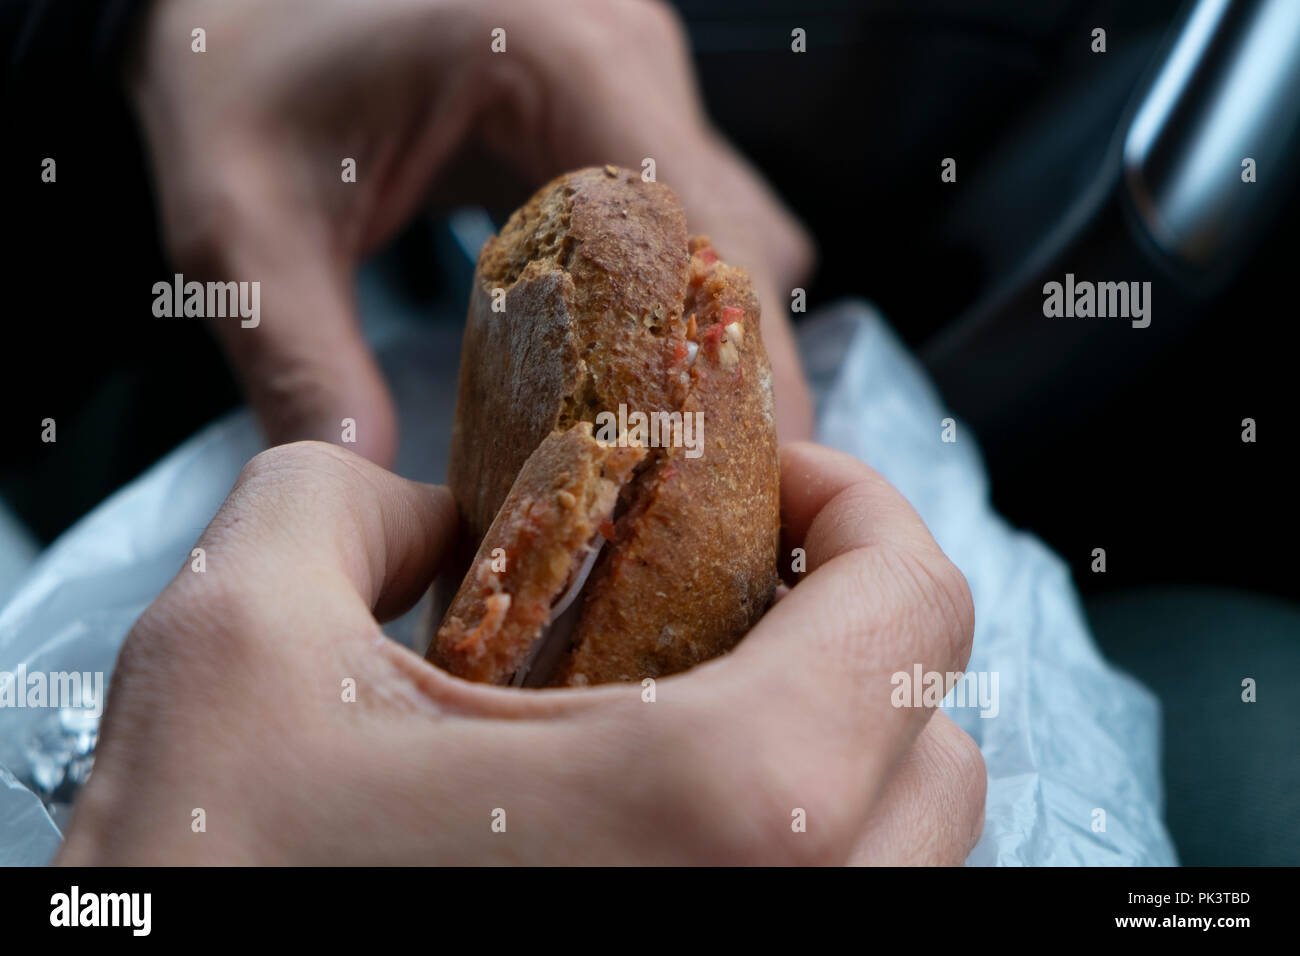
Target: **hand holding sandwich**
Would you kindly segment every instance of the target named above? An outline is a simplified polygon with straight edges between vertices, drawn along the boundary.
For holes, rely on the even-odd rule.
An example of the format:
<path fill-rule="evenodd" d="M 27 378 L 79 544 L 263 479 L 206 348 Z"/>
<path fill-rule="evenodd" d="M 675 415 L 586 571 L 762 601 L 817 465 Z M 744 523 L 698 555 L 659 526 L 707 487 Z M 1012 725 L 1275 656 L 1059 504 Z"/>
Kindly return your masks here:
<path fill-rule="evenodd" d="M 233 863 L 962 863 L 980 833 L 985 779 L 978 748 L 940 712 L 891 705 L 890 674 L 914 666 L 947 673 L 965 665 L 973 633 L 967 586 L 906 502 L 867 466 L 820 447 L 799 444 L 782 450 L 782 549 L 805 548 L 808 570 L 731 654 L 655 683 L 653 703 L 638 684 L 530 692 L 453 679 L 383 636 L 377 623 L 408 607 L 428 585 L 453 535 L 454 507 L 446 490 L 403 481 L 349 452 L 316 443 L 271 449 L 251 462 L 199 543 L 207 552 L 207 572 L 182 570 L 129 634 L 114 675 L 95 771 L 78 805 L 62 863 L 224 862 Z M 791 825 L 802 810 L 807 832 Z"/>
<path fill-rule="evenodd" d="M 785 311 L 811 262 L 811 244 L 802 229 L 737 153 L 711 127 L 699 101 L 682 29 L 667 6 L 638 0 L 553 0 L 544 4 L 489 0 L 170 0 L 152 5 L 132 79 L 135 103 L 155 172 L 166 248 L 187 278 L 261 282 L 261 322 L 255 329 L 215 319 L 215 331 L 234 362 L 272 442 L 311 438 L 337 442 L 343 417 L 357 421 L 356 450 L 383 465 L 392 462 L 397 425 L 389 393 L 355 319 L 353 269 L 410 218 L 430 193 L 461 202 L 490 198 L 505 169 L 531 188 L 571 168 L 612 163 L 640 170 L 643 158 L 655 158 L 659 178 L 674 185 L 696 232 L 706 233 L 754 276 L 774 378 L 779 429 L 786 440 L 811 436 L 811 406 Z M 355 160 L 355 183 L 342 180 L 343 160 Z M 205 52 L 193 50 L 194 29 L 205 29 Z M 494 30 L 503 30 L 504 50 L 492 50 Z"/>

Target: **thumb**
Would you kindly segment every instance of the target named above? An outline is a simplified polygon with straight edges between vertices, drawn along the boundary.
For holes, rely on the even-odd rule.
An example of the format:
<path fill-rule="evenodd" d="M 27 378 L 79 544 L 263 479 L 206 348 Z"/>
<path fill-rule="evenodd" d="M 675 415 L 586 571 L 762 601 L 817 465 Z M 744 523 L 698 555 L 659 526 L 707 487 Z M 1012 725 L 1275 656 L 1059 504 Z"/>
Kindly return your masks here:
<path fill-rule="evenodd" d="M 273 224 L 260 217 L 256 226 L 220 238 L 221 278 L 250 282 L 253 289 L 254 316 L 243 320 L 213 319 L 213 329 L 235 368 L 271 445 L 310 439 L 343 445 L 378 464 L 390 466 L 396 454 L 397 428 L 393 402 L 373 354 L 362 336 L 353 297 L 351 262 L 333 252 L 323 230 L 306 227 L 301 217 L 277 217 Z"/>
<path fill-rule="evenodd" d="M 234 588 L 254 607 L 275 608 L 280 619 L 289 620 L 299 608 L 309 620 L 332 595 L 353 594 L 381 621 L 407 611 L 426 590 L 453 543 L 457 528 L 456 508 L 448 489 L 409 481 L 337 447 L 311 442 L 274 447 L 256 456 L 245 466 L 228 497 L 199 540 L 211 563 L 214 555 L 241 575 Z M 178 577 L 187 582 L 204 576 L 184 573 Z"/>

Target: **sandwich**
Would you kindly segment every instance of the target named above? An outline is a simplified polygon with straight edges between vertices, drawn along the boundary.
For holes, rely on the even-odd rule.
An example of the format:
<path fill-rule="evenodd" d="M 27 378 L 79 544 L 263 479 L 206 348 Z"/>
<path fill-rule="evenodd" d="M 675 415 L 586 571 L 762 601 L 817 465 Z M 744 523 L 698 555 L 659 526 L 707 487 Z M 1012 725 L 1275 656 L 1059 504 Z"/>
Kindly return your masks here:
<path fill-rule="evenodd" d="M 746 272 L 723 262 L 706 237 L 689 237 L 682 208 L 670 188 L 608 165 L 565 174 L 540 189 L 484 247 L 477 263 L 463 342 L 447 481 L 459 510 L 461 535 L 449 579 L 458 584 L 430 641 L 427 659 L 464 679 L 529 687 L 574 686 L 655 678 L 683 670 L 730 650 L 766 611 L 776 593 L 779 528 L 778 470 L 771 376 L 759 328 L 759 308 Z"/>

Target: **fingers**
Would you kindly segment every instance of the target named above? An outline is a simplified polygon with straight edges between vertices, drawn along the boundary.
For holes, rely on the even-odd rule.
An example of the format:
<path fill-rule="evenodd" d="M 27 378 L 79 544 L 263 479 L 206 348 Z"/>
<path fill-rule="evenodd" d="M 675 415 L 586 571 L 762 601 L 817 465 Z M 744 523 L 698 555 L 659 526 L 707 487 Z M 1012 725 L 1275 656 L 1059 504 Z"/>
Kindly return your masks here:
<path fill-rule="evenodd" d="M 948 674 L 960 671 L 968 659 L 973 631 L 973 608 L 965 579 L 944 555 L 908 502 L 873 470 L 849 456 L 815 445 L 792 445 L 782 449 L 782 513 L 787 544 L 805 549 L 807 568 L 788 596 L 759 623 L 734 656 L 742 665 L 777 674 L 799 660 L 798 672 L 810 679 L 808 706 L 845 718 L 858 718 L 857 729 L 872 728 L 874 739 L 888 741 L 891 729 L 898 735 L 886 752 L 896 754 L 923 722 L 926 711 L 894 706 L 892 676 L 920 664 L 925 672 Z"/>
<path fill-rule="evenodd" d="M 928 722 L 886 786 L 881 799 L 870 816 L 849 860 L 852 865 L 914 866 L 963 864 L 982 834 L 987 778 L 983 759 L 977 744 L 940 710 Z"/>
<path fill-rule="evenodd" d="M 250 319 L 215 319 L 212 326 L 241 378 L 271 444 L 307 439 L 339 443 L 345 439 L 358 455 L 389 466 L 396 454 L 396 415 L 386 383 L 370 349 L 362 336 L 352 297 L 350 269 L 332 262 L 324 244 L 303 236 L 275 237 L 297 219 L 287 216 L 265 224 L 261 237 L 253 238 L 242 233 L 221 237 L 222 278 L 259 283 L 258 314 Z"/>
<path fill-rule="evenodd" d="M 846 551 L 885 543 L 929 552 L 937 548 L 923 523 L 903 497 L 873 469 L 849 455 L 815 444 L 793 443 L 781 446 L 781 496 L 782 542 L 785 554 L 798 547 L 806 550 L 808 573 Z"/>
<path fill-rule="evenodd" d="M 355 755 L 375 751 L 377 742 L 365 735 L 369 717 L 419 709 L 421 702 L 394 680 L 381 655 L 387 644 L 373 618 L 394 615 L 423 593 L 451 539 L 456 514 L 448 491 L 403 480 L 350 452 L 317 442 L 273 447 L 251 461 L 198 543 L 198 565 L 188 564 L 134 625 L 119 654 L 101 730 L 95 776 L 78 806 L 78 824 L 62 861 L 254 861 L 293 851 L 278 840 L 285 826 L 264 827 L 265 816 L 227 808 L 247 808 L 249 781 L 274 782 L 258 789 L 264 807 L 275 807 L 277 790 L 298 795 L 313 790 L 311 777 L 350 744 Z M 184 839 L 185 830 L 154 825 L 199 801 L 224 823 L 219 840 L 206 848 Z M 323 825 L 315 839 L 328 839 L 339 828 Z M 337 819 L 355 818 L 353 802 Z"/>
<path fill-rule="evenodd" d="M 341 239 L 283 179 L 287 174 L 265 165 L 228 163 L 223 169 L 202 169 L 210 175 L 201 184 L 185 180 L 163 184 L 169 249 L 186 283 L 201 282 L 200 288 L 238 288 L 238 308 L 206 308 L 209 325 L 229 357 L 272 445 L 306 439 L 342 443 L 345 439 L 352 450 L 383 465 L 390 465 L 396 453 L 396 416 L 388 389 L 360 328 L 352 295 L 352 261 Z"/>
<path fill-rule="evenodd" d="M 777 435 L 780 441 L 806 441 L 813 437 L 815 428 L 813 398 L 799 362 L 797 353 L 792 346 L 780 359 L 774 354 L 771 359 Z M 786 322 L 783 327 L 786 331 L 784 336 L 793 340 L 793 335 Z"/>
<path fill-rule="evenodd" d="M 755 275 L 755 292 L 760 301 L 763 343 L 771 366 L 778 440 L 782 443 L 809 441 L 813 438 L 815 429 L 813 397 L 803 370 L 789 310 L 789 300 L 776 292 L 769 282 L 765 282 Z"/>
<path fill-rule="evenodd" d="M 387 467 L 396 455 L 396 413 L 386 383 L 368 344 L 363 340 L 348 297 L 334 277 L 320 274 L 312 263 L 291 264 L 274 271 L 251 269 L 246 274 L 267 276 L 262 285 L 264 312 L 257 328 L 244 328 L 235 323 L 217 322 L 216 331 L 244 385 L 270 444 L 312 439 L 337 444 L 345 440 L 356 453 Z"/>
<path fill-rule="evenodd" d="M 381 620 L 407 610 L 429 585 L 452 542 L 456 520 L 454 504 L 447 489 L 407 481 L 342 448 L 319 443 L 301 443 L 270 449 L 247 464 L 227 500 L 200 540 L 210 568 L 224 560 L 239 570 L 246 590 L 280 595 L 271 606 L 283 606 L 296 595 L 349 590 Z"/>
<path fill-rule="evenodd" d="M 827 853 L 848 847 L 896 764 L 911 747 L 937 700 L 899 692 L 897 674 L 939 673 L 945 690 L 968 659 L 974 615 L 964 579 L 944 556 L 910 506 L 870 468 L 836 452 L 814 446 L 794 446 L 783 450 L 782 501 L 790 540 L 807 549 L 808 571 L 727 659 L 700 666 L 661 690 L 658 698 L 682 704 L 666 714 L 681 723 L 666 731 L 675 748 L 694 753 L 702 775 L 711 767 L 736 762 L 736 754 L 754 755 L 752 767 L 737 770 L 746 790 L 761 795 L 768 827 L 797 807 L 818 818 Z"/>

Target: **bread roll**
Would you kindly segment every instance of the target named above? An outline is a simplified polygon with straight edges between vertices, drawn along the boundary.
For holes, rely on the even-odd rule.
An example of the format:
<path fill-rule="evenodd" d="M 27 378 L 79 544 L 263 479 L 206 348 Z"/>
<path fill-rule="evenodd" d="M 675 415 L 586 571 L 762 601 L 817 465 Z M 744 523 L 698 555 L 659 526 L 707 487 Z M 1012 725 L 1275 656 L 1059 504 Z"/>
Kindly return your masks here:
<path fill-rule="evenodd" d="M 464 336 L 448 481 L 461 513 L 461 540 L 455 574 L 465 574 L 427 653 L 431 661 L 466 679 L 537 686 L 594 684 L 668 675 L 729 650 L 770 605 L 777 584 L 778 470 L 770 372 L 760 333 L 758 304 L 745 271 L 721 262 L 706 237 L 688 238 L 683 211 L 671 189 L 610 166 L 568 173 L 545 186 L 486 244 L 479 258 Z"/>

